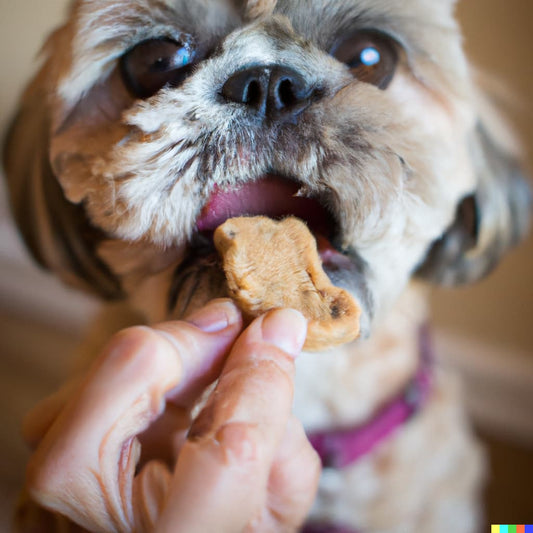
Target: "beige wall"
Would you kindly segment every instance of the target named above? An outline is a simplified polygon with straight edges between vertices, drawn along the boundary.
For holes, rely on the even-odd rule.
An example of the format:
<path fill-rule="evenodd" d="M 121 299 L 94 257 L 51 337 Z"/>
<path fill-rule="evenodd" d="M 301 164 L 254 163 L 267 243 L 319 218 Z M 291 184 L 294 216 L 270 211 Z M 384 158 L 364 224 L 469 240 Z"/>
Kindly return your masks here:
<path fill-rule="evenodd" d="M 15 103 L 25 82 L 35 69 L 35 59 L 45 36 L 61 19 L 69 0 L 0 0 L 0 63 L 2 67 L 0 89 L 0 134 L 15 108 Z"/>
<path fill-rule="evenodd" d="M 506 82 L 515 93 L 515 110 L 510 114 L 523 140 L 527 151 L 529 168 L 533 168 L 533 62 L 532 58 L 533 48 L 533 2 L 525 0 L 464 0 L 459 5 L 459 15 L 464 28 L 466 49 L 472 60 L 480 67 Z M 438 324 L 458 330 L 464 333 L 526 350 L 533 356 L 533 236 L 530 236 L 526 243 L 513 252 L 488 279 L 471 288 L 436 292 L 434 300 L 434 315 Z"/>

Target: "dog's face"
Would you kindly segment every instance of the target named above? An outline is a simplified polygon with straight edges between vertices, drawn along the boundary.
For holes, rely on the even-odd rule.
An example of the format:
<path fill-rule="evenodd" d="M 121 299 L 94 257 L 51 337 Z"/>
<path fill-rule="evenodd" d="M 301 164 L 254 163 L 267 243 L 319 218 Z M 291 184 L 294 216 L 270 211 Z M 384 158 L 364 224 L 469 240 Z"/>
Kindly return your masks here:
<path fill-rule="evenodd" d="M 107 296 L 116 296 L 149 278 L 160 277 L 166 314 L 176 316 L 225 291 L 219 268 L 211 256 L 210 232 L 227 217 L 245 214 L 296 215 L 304 219 L 328 249 L 324 266 L 335 282 L 354 291 L 364 308 L 364 327 L 395 298 L 415 272 L 444 283 L 470 281 L 485 273 L 526 230 L 530 198 L 512 157 L 479 115 L 479 95 L 471 81 L 454 18 L 452 0 L 258 0 L 226 2 L 219 0 L 102 0 L 75 2 L 69 22 L 50 38 L 45 65 L 28 91 L 8 141 L 5 158 L 16 215 L 27 240 L 39 259 L 71 281 L 83 282 Z"/>

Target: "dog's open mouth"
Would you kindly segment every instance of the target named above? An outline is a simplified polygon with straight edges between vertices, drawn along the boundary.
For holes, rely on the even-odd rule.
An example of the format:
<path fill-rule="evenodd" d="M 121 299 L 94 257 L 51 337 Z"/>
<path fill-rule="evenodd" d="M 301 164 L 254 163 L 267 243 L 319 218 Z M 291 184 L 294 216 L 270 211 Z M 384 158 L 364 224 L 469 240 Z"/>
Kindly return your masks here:
<path fill-rule="evenodd" d="M 300 195 L 301 185 L 293 181 L 274 174 L 268 174 L 260 179 L 229 190 L 218 189 L 214 191 L 208 202 L 204 207 L 197 221 L 197 228 L 200 233 L 209 238 L 214 230 L 229 218 L 240 216 L 254 216 L 261 215 L 276 219 L 281 219 L 288 216 L 294 216 L 304 221 L 316 238 L 319 251 L 324 262 L 330 262 L 337 253 L 332 243 L 336 239 L 338 223 L 326 206 L 327 202 L 323 199 Z"/>
<path fill-rule="evenodd" d="M 215 190 L 208 202 L 202 211 L 197 222 L 197 227 L 200 232 L 213 231 L 229 218 L 237 216 L 245 216 L 262 215 L 277 219 L 292 215 L 304 220 L 312 231 L 316 234 L 325 235 L 329 238 L 335 227 L 333 218 L 318 199 L 298 195 L 301 186 L 294 182 L 276 175 L 267 175 L 258 180 L 230 190 Z"/>
<path fill-rule="evenodd" d="M 175 316 L 186 314 L 190 309 L 201 305 L 211 298 L 225 295 L 225 280 L 218 257 L 215 251 L 212 238 L 214 230 L 231 217 L 264 215 L 274 219 L 281 219 L 288 216 L 298 217 L 305 222 L 317 241 L 317 246 L 325 271 L 335 284 L 359 293 L 361 282 L 362 265 L 355 254 L 339 252 L 333 244 L 338 240 L 339 224 L 335 217 L 328 207 L 328 199 L 326 195 L 320 198 L 300 195 L 301 185 L 294 181 L 275 174 L 268 174 L 257 180 L 231 189 L 218 188 L 214 190 L 199 216 L 196 223 L 197 230 L 190 243 L 188 257 L 176 272 L 175 280 L 169 304 Z"/>

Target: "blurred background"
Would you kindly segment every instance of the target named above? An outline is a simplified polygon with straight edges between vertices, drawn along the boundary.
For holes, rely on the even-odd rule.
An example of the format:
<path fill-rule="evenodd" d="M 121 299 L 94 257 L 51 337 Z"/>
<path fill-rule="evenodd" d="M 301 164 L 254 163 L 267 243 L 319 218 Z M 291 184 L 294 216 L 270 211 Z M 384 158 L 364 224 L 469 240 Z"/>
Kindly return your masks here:
<path fill-rule="evenodd" d="M 443 363 L 459 370 L 464 377 L 466 402 L 478 432 L 487 447 L 491 463 L 491 471 L 486 497 L 487 523 L 533 523 L 533 494 L 530 483 L 533 471 L 533 236 L 506 259 L 497 271 L 475 287 L 434 292 L 433 304 L 435 336 Z M 69 372 L 72 364 L 70 357 L 87 323 L 98 307 L 95 301 L 67 290 L 33 265 L 27 256 L 10 221 L 2 183 L 0 189 L 0 406 L 0 531 L 8 530 L 9 515 L 21 481 L 27 454 L 19 434 L 19 427 L 24 413 L 38 400 L 55 388 Z M 509 87 L 511 96 L 507 112 L 524 142 L 527 165 L 532 169 L 533 139 L 533 62 L 530 57 L 533 50 L 533 3 L 522 0 L 462 0 L 457 12 L 464 29 L 466 51 L 475 65 Z M 25 82 L 34 70 L 36 54 L 44 37 L 62 18 L 68 0 L 0 0 L 0 61 L 2 76 L 0 87 L 0 135 L 4 132 Z"/>
<path fill-rule="evenodd" d="M 491 470 L 486 495 L 487 523 L 504 524 L 533 523 L 533 491 L 530 483 L 533 478 L 533 230 L 526 242 L 511 253 L 487 279 L 473 287 L 434 291 L 433 312 L 440 352 L 446 362 L 460 370 L 464 378 L 466 401 L 479 433 L 485 442 L 491 462 Z M 533 48 L 533 2 L 520 0 L 462 0 L 458 5 L 458 15 L 462 25 L 467 53 L 474 64 L 496 82 L 508 85 L 509 102 L 506 111 L 524 144 L 525 164 L 530 176 L 533 168 Z"/>

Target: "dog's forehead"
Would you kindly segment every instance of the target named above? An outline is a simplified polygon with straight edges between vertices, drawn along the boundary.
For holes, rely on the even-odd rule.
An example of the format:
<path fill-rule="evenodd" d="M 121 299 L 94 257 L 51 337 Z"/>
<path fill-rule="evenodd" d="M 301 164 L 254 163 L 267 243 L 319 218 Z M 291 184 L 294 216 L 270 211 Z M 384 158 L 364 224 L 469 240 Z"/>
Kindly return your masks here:
<path fill-rule="evenodd" d="M 99 80 L 109 74 L 118 58 L 128 49 L 143 40 L 162 37 L 180 40 L 184 31 L 212 47 L 236 29 L 254 21 L 282 15 L 300 35 L 324 49 L 331 45 L 334 38 L 342 32 L 363 25 L 390 32 L 402 41 L 435 59 L 455 46 L 444 41 L 456 33 L 452 15 L 453 0 L 219 0 L 78 0 L 73 9 L 71 24 L 73 38 L 67 52 L 72 56 L 68 68 L 62 69 L 59 82 L 59 92 L 68 109 Z M 442 39 L 435 39 L 435 30 L 439 31 Z"/>
<path fill-rule="evenodd" d="M 192 0 L 165 0 L 166 4 L 180 12 L 201 13 L 200 23 L 205 21 L 205 13 L 214 8 L 218 11 L 222 8 L 233 10 L 241 16 L 243 21 L 247 22 L 266 17 L 275 13 L 282 13 L 292 20 L 304 20 L 307 27 L 341 24 L 345 19 L 360 18 L 370 20 L 393 19 L 398 22 L 416 19 L 430 24 L 436 20 L 443 20 L 443 15 L 450 13 L 450 6 L 455 4 L 456 0 L 441 0 L 437 3 L 433 0 L 260 0 Z"/>
<path fill-rule="evenodd" d="M 281 13 L 297 23 L 303 20 L 308 27 L 317 27 L 334 24 L 342 24 L 345 19 L 358 18 L 369 20 L 394 19 L 399 25 L 403 21 L 408 24 L 413 20 L 429 24 L 445 20 L 450 13 L 450 8 L 457 0 L 366 0 L 78 0 L 74 13 L 80 23 L 78 29 L 85 32 L 90 27 L 97 29 L 128 27 L 136 27 L 138 33 L 144 23 L 149 26 L 165 23 L 198 27 L 206 32 L 217 27 L 227 28 L 229 19 L 234 23 L 245 23 L 277 13 Z"/>
<path fill-rule="evenodd" d="M 300 31 L 315 34 L 333 29 L 341 29 L 355 19 L 379 27 L 383 21 L 393 21 L 397 28 L 415 24 L 447 26 L 455 0 L 358 0 L 78 0 L 74 13 L 77 33 L 93 39 L 92 46 L 104 41 L 109 43 L 121 39 L 123 43 L 137 40 L 155 29 L 161 32 L 167 31 L 172 27 L 206 36 L 212 32 L 219 35 L 241 25 L 275 14 L 283 14 Z"/>
<path fill-rule="evenodd" d="M 456 0 L 441 0 L 437 3 L 433 0 L 317 0 L 218 0 L 234 7 L 242 14 L 244 19 L 251 20 L 269 15 L 276 11 L 291 11 L 306 14 L 311 21 L 317 15 L 324 15 L 330 11 L 336 15 L 340 12 L 354 10 L 361 12 L 376 12 L 393 16 L 411 11 L 416 14 L 424 4 L 434 11 L 439 11 L 439 6 L 448 9 L 450 5 L 456 4 Z M 170 5 L 177 0 L 168 0 Z"/>

